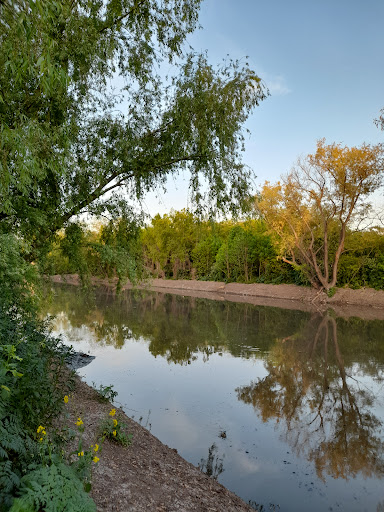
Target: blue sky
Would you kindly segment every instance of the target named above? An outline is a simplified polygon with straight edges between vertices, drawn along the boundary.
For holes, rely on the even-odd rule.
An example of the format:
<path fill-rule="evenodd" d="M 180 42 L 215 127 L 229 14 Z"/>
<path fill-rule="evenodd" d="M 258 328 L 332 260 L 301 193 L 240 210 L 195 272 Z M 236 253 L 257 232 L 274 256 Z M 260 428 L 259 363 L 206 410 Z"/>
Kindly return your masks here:
<path fill-rule="evenodd" d="M 200 15 L 200 22 L 203 28 L 188 38 L 189 44 L 197 51 L 207 51 L 211 63 L 218 63 L 228 54 L 233 58 L 242 59 L 248 56 L 248 62 L 269 88 L 271 95 L 255 109 L 247 124 L 252 134 L 246 138 L 244 162 L 252 168 L 256 176 L 256 184 L 260 185 L 266 180 L 277 181 L 282 173 L 288 172 L 299 156 L 314 152 L 317 139 L 324 138 L 330 143 L 339 142 L 348 146 L 384 142 L 384 133 L 375 126 L 373 121 L 384 106 L 384 0 L 321 0 L 271 0 L 262 2 L 255 0 L 204 0 Z M 188 207 L 188 175 L 169 180 L 166 194 L 157 199 L 154 194 L 148 194 L 143 207 L 149 213 L 168 213 L 171 208 L 179 209 Z"/>

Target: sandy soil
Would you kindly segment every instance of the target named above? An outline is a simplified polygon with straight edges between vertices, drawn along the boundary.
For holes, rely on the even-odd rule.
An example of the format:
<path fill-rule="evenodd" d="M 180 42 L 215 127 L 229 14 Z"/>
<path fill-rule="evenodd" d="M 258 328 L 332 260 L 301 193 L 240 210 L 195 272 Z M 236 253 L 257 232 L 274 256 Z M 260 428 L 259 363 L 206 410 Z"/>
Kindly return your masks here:
<path fill-rule="evenodd" d="M 125 415 L 121 409 L 117 409 L 116 418 L 127 425 L 127 432 L 133 434 L 131 446 L 123 447 L 106 439 L 99 455 L 100 461 L 94 466 L 91 495 L 96 503 L 98 512 L 250 512 L 255 510 L 235 495 L 178 455 L 177 451 L 163 444 L 146 429 Z M 84 434 L 85 448 L 96 442 L 100 423 L 105 419 L 113 406 L 108 403 L 101 403 L 98 394 L 78 378 L 69 402 L 70 418 L 65 420 L 74 426 L 76 419 L 80 416 L 84 423 Z"/>

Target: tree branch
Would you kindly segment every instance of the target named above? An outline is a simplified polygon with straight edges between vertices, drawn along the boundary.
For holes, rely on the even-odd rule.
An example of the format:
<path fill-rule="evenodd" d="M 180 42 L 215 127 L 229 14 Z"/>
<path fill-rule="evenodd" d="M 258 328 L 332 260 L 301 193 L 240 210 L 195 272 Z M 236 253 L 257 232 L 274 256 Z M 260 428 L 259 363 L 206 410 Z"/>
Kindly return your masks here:
<path fill-rule="evenodd" d="M 140 0 L 131 10 L 117 18 L 110 24 L 105 26 L 101 29 L 100 29 L 99 33 L 101 33 L 113 27 L 118 23 L 126 18 L 131 15 L 134 11 L 136 9 L 145 3 L 146 0 Z"/>

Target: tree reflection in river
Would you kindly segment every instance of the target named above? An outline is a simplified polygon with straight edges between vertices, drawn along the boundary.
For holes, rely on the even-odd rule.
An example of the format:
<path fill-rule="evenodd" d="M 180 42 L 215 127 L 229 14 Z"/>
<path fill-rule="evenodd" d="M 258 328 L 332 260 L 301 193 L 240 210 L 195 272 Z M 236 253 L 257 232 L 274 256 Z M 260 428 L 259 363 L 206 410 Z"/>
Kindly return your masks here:
<path fill-rule="evenodd" d="M 269 375 L 257 382 L 236 389 L 239 399 L 253 406 L 265 422 L 272 419 L 283 426 L 285 438 L 298 455 L 304 456 L 315 464 L 317 474 L 321 479 L 326 474 L 336 477 L 346 478 L 356 476 L 359 472 L 365 476 L 382 476 L 384 472 L 384 444 L 379 435 L 381 423 L 372 411 L 376 396 L 358 378 L 358 366 L 352 364 L 346 369 L 338 339 L 338 326 L 335 318 L 330 315 L 314 314 L 304 328 L 293 335 L 278 340 L 270 352 L 270 358 L 264 363 Z"/>
<path fill-rule="evenodd" d="M 329 506 L 314 500 L 314 510 L 328 510 L 339 498 L 356 506 L 347 510 L 369 509 L 363 505 L 368 498 L 370 510 L 375 510 L 383 496 L 381 491 L 382 481 L 363 480 L 362 475 L 383 476 L 383 434 L 380 420 L 384 420 L 384 356 L 384 321 L 334 317 L 272 307 L 238 304 L 157 293 L 127 291 L 116 297 L 108 288 L 84 295 L 77 287 L 54 286 L 54 300 L 46 308 L 46 313 L 56 314 L 60 333 L 82 349 L 100 356 L 88 370 L 93 379 L 112 374 L 120 384 L 124 400 L 137 410 L 154 407 L 155 426 L 168 443 L 190 424 L 199 452 L 188 436 L 185 450 L 196 464 L 203 457 L 202 463 L 214 470 L 216 453 L 207 449 L 213 443 L 212 428 L 230 428 L 234 440 L 233 447 L 226 443 L 225 472 L 219 477 L 234 485 L 247 499 L 269 494 L 264 503 L 271 501 L 277 488 L 280 502 L 297 479 L 296 491 L 292 488 L 292 510 L 307 510 L 300 485 L 309 465 L 316 467 L 318 475 L 326 481 L 326 486 L 318 486 L 318 492 L 325 493 Z M 277 431 L 285 437 L 298 455 L 296 471 L 281 465 L 287 450 L 285 443 L 274 443 Z M 169 404 L 186 404 L 183 412 L 168 413 Z M 253 404 L 256 412 L 268 425 L 260 426 L 260 421 L 245 403 Z M 270 483 L 267 492 L 263 486 L 264 468 Z M 244 455 L 242 448 L 247 442 L 251 449 L 248 456 Z M 235 387 L 241 402 L 233 401 Z M 355 477 L 348 485 L 341 479 Z M 249 384 L 258 375 L 261 381 Z M 96 346 L 110 345 L 105 351 Z M 113 348 L 125 350 L 115 354 Z"/>
<path fill-rule="evenodd" d="M 128 290 L 117 296 L 109 289 L 99 290 L 93 295 L 88 290 L 85 297 L 81 289 L 71 286 L 55 286 L 55 298 L 45 309 L 57 317 L 56 328 L 60 321 L 63 328 L 65 323 L 79 329 L 85 325 L 92 331 L 95 341 L 101 345 L 111 345 L 117 348 L 122 348 L 127 340 L 149 340 L 149 349 L 152 355 L 164 357 L 168 362 L 185 365 L 193 362 L 200 355 L 206 362 L 213 353 L 228 352 L 237 357 L 249 358 L 265 354 L 275 339 L 297 331 L 307 320 L 309 315 L 300 311 L 281 310 L 277 308 L 214 301 L 160 293 Z"/>

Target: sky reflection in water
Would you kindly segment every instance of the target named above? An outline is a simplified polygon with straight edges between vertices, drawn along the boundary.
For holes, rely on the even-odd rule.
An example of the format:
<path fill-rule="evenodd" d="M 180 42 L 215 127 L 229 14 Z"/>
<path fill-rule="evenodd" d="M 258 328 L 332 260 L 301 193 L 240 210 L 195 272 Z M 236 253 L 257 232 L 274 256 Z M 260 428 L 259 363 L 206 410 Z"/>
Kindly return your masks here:
<path fill-rule="evenodd" d="M 263 510 L 304 511 L 346 510 L 347 511 L 384 511 L 384 435 L 384 322 L 337 318 L 293 310 L 206 300 L 158 293 L 125 291 L 119 298 L 105 288 L 85 295 L 78 288 L 59 285 L 53 288 L 54 297 L 46 307 L 46 312 L 55 315 L 54 327 L 75 349 L 91 353 L 97 359 L 79 372 L 88 383 L 113 385 L 127 414 L 147 427 L 166 444 L 177 449 L 183 457 L 202 468 L 247 501 L 265 506 Z"/>

